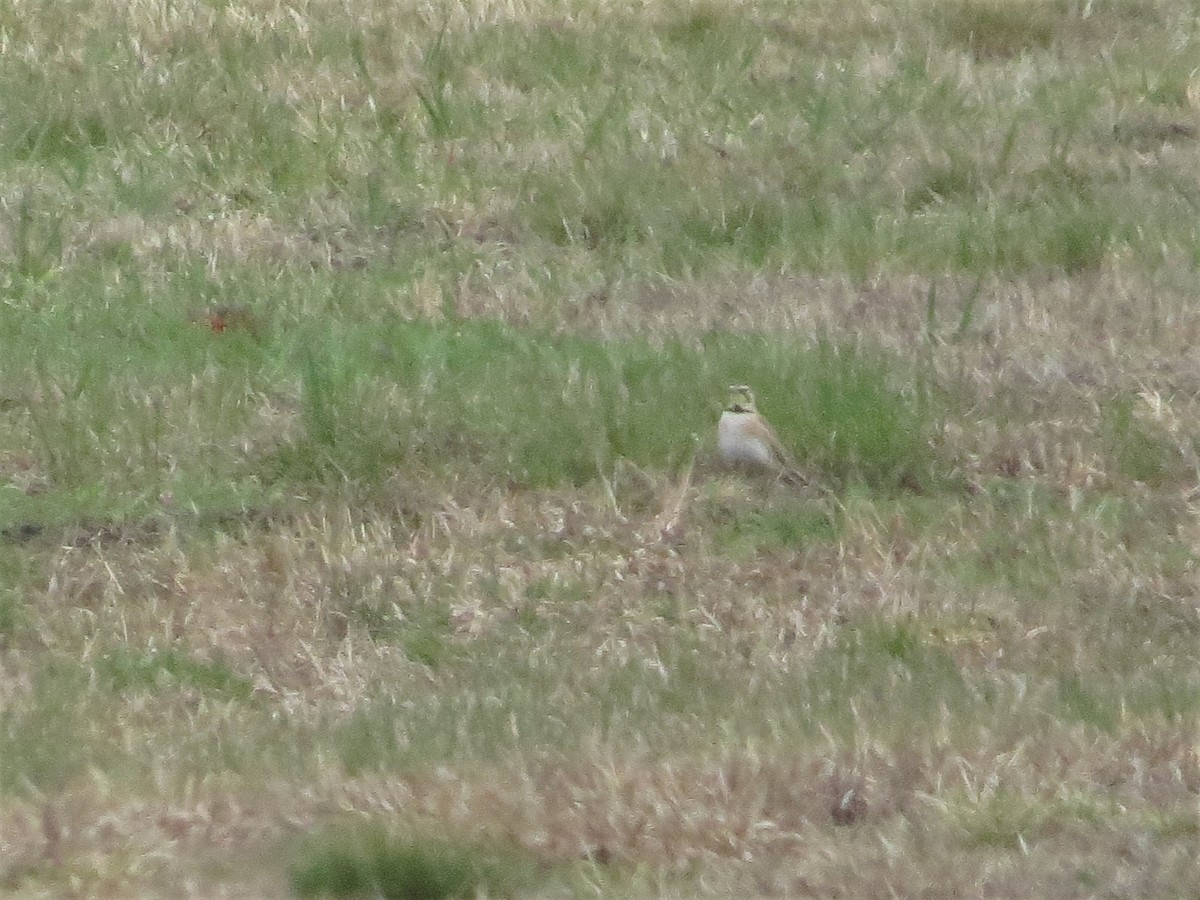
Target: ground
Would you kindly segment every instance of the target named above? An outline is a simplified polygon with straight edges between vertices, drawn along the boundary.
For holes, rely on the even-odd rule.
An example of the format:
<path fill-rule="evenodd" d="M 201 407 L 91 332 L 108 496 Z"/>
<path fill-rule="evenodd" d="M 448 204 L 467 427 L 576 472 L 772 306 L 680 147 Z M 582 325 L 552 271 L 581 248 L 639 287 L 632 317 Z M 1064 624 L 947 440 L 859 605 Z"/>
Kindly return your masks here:
<path fill-rule="evenodd" d="M 15 897 L 561 896 L 1176 897 L 1200 892 L 1200 622 L 1197 410 L 1200 401 L 1198 8 L 1189 2 L 742 2 L 309 2 L 22 2 L 0 13 L 0 346 L 0 888 Z M 749 383 L 790 451 L 828 490 L 802 490 L 718 465 L 714 429 L 728 383 Z"/>

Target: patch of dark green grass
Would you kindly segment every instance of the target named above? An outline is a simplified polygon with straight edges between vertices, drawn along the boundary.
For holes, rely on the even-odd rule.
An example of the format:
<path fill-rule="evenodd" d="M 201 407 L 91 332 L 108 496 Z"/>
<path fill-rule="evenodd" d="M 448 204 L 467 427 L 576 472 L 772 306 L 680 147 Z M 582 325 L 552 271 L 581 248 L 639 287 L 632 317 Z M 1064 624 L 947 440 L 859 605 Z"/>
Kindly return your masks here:
<path fill-rule="evenodd" d="M 983 179 L 975 168 L 961 160 L 953 160 L 946 164 L 927 167 L 919 176 L 915 185 L 908 190 L 906 196 L 906 206 L 912 212 L 933 204 L 941 204 L 949 202 L 975 202 L 983 186 Z"/>
<path fill-rule="evenodd" d="M 1072 275 L 1096 270 L 1126 226 L 1120 211 L 1098 202 L 1084 202 L 1056 196 L 1038 201 L 1028 200 L 1002 211 L 994 205 L 976 208 L 956 206 L 936 208 L 938 214 L 921 222 L 928 244 L 920 251 L 922 255 L 936 245 L 952 256 L 956 268 L 965 272 L 1014 272 L 1042 268 L 1055 268 Z"/>
<path fill-rule="evenodd" d="M 990 487 L 988 498 L 995 508 L 997 518 L 1004 523 L 985 531 L 973 547 L 960 549 L 948 562 L 949 569 L 968 586 L 1001 585 L 1021 597 L 1034 599 L 1061 588 L 1063 571 L 1075 571 L 1082 561 L 1076 542 L 1063 540 L 1063 527 L 1070 515 L 1058 498 L 1038 485 L 999 483 Z"/>
<path fill-rule="evenodd" d="M 867 352 L 821 343 L 812 358 L 817 368 L 796 388 L 809 409 L 801 432 L 814 437 L 806 457 L 815 460 L 821 470 L 843 480 L 860 479 L 875 485 L 919 487 L 928 486 L 937 478 L 930 463 L 934 428 L 928 397 L 922 396 L 916 379 L 906 383 L 904 368 Z"/>
<path fill-rule="evenodd" d="M 1128 704 L 1141 716 L 1160 716 L 1169 721 L 1194 720 L 1200 709 L 1200 681 L 1185 654 L 1173 659 L 1175 672 L 1155 672 L 1148 677 L 1139 679 L 1132 689 L 1133 700 Z"/>
<path fill-rule="evenodd" d="M 1104 733 L 1116 733 L 1129 721 L 1168 722 L 1189 721 L 1200 708 L 1200 680 L 1194 671 L 1192 652 L 1197 638 L 1194 632 L 1163 638 L 1156 634 L 1157 623 L 1145 626 L 1135 620 L 1123 624 L 1125 635 L 1107 634 L 1101 623 L 1083 630 L 1102 664 L 1086 669 L 1060 669 L 1047 665 L 1048 675 L 1055 687 L 1055 713 L 1065 721 L 1080 723 Z M 1153 619 L 1152 614 L 1145 614 L 1142 619 Z"/>
<path fill-rule="evenodd" d="M 1069 275 L 1073 275 L 1096 270 L 1102 262 L 1120 226 L 1115 216 L 1088 204 L 1061 207 L 1057 216 L 1046 229 L 1044 245 L 1046 262 L 1056 266 Z"/>
<path fill-rule="evenodd" d="M 26 609 L 25 592 L 27 588 L 44 581 L 44 561 L 40 554 L 32 553 L 21 545 L 23 534 L 31 538 L 37 536 L 10 526 L 6 529 L 0 527 L 0 651 L 10 645 L 29 621 L 29 616 Z M 7 524 L 0 517 L 0 526 Z"/>
<path fill-rule="evenodd" d="M 980 0 L 961 0 L 961 2 L 937 4 L 935 14 L 939 30 L 954 44 L 970 50 L 979 59 L 1008 59 L 1030 51 L 1048 48 L 1070 24 L 1053 4 Z"/>
<path fill-rule="evenodd" d="M 351 718 L 321 732 L 333 755 L 351 776 L 366 771 L 408 771 L 431 763 L 493 764 L 529 747 L 552 748 L 554 753 L 571 754 L 600 739 L 619 745 L 652 739 L 655 746 L 704 743 L 715 727 L 742 734 L 764 734 L 793 724 L 774 720 L 767 712 L 794 695 L 794 682 L 769 680 L 751 703 L 739 695 L 740 674 L 759 648 L 749 639 L 733 659 L 717 658 L 690 630 L 663 635 L 627 661 L 607 658 L 603 667 L 563 666 L 562 647 L 542 622 L 527 630 L 518 619 L 495 639 L 472 643 L 472 652 L 459 654 L 411 682 L 415 691 L 360 704 Z"/>
<path fill-rule="evenodd" d="M 330 738 L 337 757 L 348 776 L 354 777 L 363 772 L 377 769 L 386 764 L 402 763 L 410 759 L 400 739 L 404 720 L 397 716 L 394 708 L 386 704 L 374 704 L 367 706 L 360 706 L 349 719 L 342 723 Z"/>
<path fill-rule="evenodd" d="M 359 828 L 306 838 L 288 872 L 291 889 L 298 897 L 367 897 L 391 900 L 439 900 L 484 895 L 506 895 L 522 886 L 528 887 L 537 872 L 532 863 L 510 852 L 444 839 L 398 840 L 379 828 Z"/>
<path fill-rule="evenodd" d="M 377 482 L 402 465 L 404 451 L 405 429 L 380 395 L 386 388 L 370 375 L 379 366 L 372 358 L 380 348 L 372 341 L 332 335 L 322 339 L 310 338 L 296 350 L 291 359 L 299 389 L 299 436 L 285 443 L 267 460 L 271 478 L 302 481 L 336 480 Z"/>
<path fill-rule="evenodd" d="M 12 214 L 9 232 L 12 236 L 10 253 L 12 258 L 14 274 L 22 278 L 35 281 L 47 278 L 61 266 L 64 252 L 63 222 L 60 213 L 47 202 L 36 200 L 30 192 L 25 192 Z"/>
<path fill-rule="evenodd" d="M 398 613 L 396 604 L 399 599 L 392 580 L 394 576 L 390 572 L 360 571 L 359 566 L 335 570 L 326 575 L 325 586 L 330 613 L 355 626 L 361 627 L 374 640 L 382 642 L 393 640 L 404 629 L 404 621 Z"/>
<path fill-rule="evenodd" d="M 870 618 L 844 626 L 837 642 L 820 652 L 807 672 L 802 693 L 805 707 L 816 722 L 850 727 L 853 715 L 871 718 L 876 712 L 886 717 L 888 711 L 903 707 L 906 721 L 913 726 L 949 712 L 959 716 L 968 714 L 975 702 L 955 661 L 937 641 L 928 637 L 914 622 Z"/>
<path fill-rule="evenodd" d="M 1101 427 L 1102 439 L 1107 453 L 1118 473 L 1127 478 L 1154 486 L 1161 486 L 1187 476 L 1185 460 L 1179 447 L 1165 434 L 1151 423 L 1135 415 L 1134 399 L 1127 396 L 1114 397 L 1105 407 Z"/>
<path fill-rule="evenodd" d="M 749 514 L 741 515 L 718 529 L 718 541 L 736 555 L 752 556 L 759 553 L 786 548 L 800 549 L 808 545 L 834 540 L 838 533 L 837 523 L 820 502 L 797 500 L 792 502 L 774 503 L 757 509 Z"/>
<path fill-rule="evenodd" d="M 1057 800 L 1045 800 L 1025 797 L 1015 793 L 1002 790 L 962 806 L 955 817 L 971 843 L 983 847 L 1017 850 L 1028 847 L 1050 831 L 1070 827 L 1094 828 L 1117 814 L 1118 810 L 1104 800 L 1082 797 Z"/>
<path fill-rule="evenodd" d="M 726 248 L 735 251 L 738 256 L 755 265 L 762 265 L 769 259 L 773 250 L 788 241 L 795 231 L 812 220 L 802 209 L 798 215 L 777 198 L 764 194 L 757 197 L 735 201 L 728 208 L 695 210 L 684 216 L 681 222 L 682 234 L 693 247 Z"/>
<path fill-rule="evenodd" d="M 10 793 L 24 793 L 29 790 L 52 793 L 67 783 L 88 765 L 91 749 L 88 739 L 88 719 L 97 710 L 85 710 L 89 702 L 89 673 L 74 661 L 48 660 L 32 674 L 32 692 L 30 696 L 0 707 L 0 797 Z"/>
<path fill-rule="evenodd" d="M 602 167 L 586 166 L 575 172 L 553 172 L 530 177 L 527 187 L 529 203 L 525 210 L 525 226 L 535 236 L 559 246 L 582 246 L 592 251 L 619 252 L 623 247 L 641 242 L 654 234 L 661 206 L 647 204 L 647 198 L 662 194 L 667 185 L 659 173 L 639 166 L 624 179 L 614 179 Z M 600 117 L 586 131 L 590 133 L 601 126 L 605 110 L 599 110 Z M 584 137 L 585 142 L 599 139 Z"/>
<path fill-rule="evenodd" d="M 158 542 L 170 532 L 172 523 L 191 527 L 190 534 L 239 532 L 253 522 L 263 522 L 271 518 L 278 498 L 263 491 L 260 484 L 231 482 L 220 478 L 219 473 L 192 473 L 186 473 L 166 484 L 141 485 L 136 491 L 121 483 L 108 487 L 95 485 L 72 488 L 55 487 L 41 492 L 0 492 L 0 541 L 15 546 L 44 548 L 99 543 L 145 544 Z M 159 488 L 169 486 L 171 495 L 168 507 Z"/>
<path fill-rule="evenodd" d="M 401 645 L 408 658 L 431 668 L 436 668 L 443 664 L 452 654 L 452 648 L 448 642 L 449 638 L 446 625 L 439 629 L 428 624 L 406 629 L 400 640 Z"/>
<path fill-rule="evenodd" d="M 201 660 L 172 649 L 153 652 L 140 652 L 127 647 L 121 647 L 112 650 L 100 657 L 95 664 L 95 672 L 114 692 L 121 693 L 132 691 L 189 688 L 215 695 L 244 700 L 252 695 L 252 683 L 248 678 L 238 675 L 222 660 Z"/>
<path fill-rule="evenodd" d="M 19 593 L 11 588 L 2 588 L 0 592 L 0 649 L 4 648 L 13 638 L 26 620 Z"/>
<path fill-rule="evenodd" d="M 424 50 L 422 56 L 426 77 L 425 87 L 416 89 L 417 97 L 427 117 L 427 129 L 430 136 L 437 140 L 447 139 L 453 135 L 455 127 L 455 110 L 450 99 L 450 90 L 457 70 L 460 66 L 453 37 L 448 38 L 448 31 L 444 25 Z"/>
<path fill-rule="evenodd" d="M 505 53 L 496 61 L 497 71 L 506 82 L 523 92 L 542 92 L 562 86 L 599 77 L 607 54 L 615 49 L 603 34 L 592 33 L 560 25 L 552 26 L 540 24 L 516 33 L 502 25 L 492 30 L 489 39 L 505 41 L 522 47 L 521 53 Z"/>
<path fill-rule="evenodd" d="M 1058 699 L 1063 710 L 1069 718 L 1105 732 L 1112 732 L 1117 721 L 1116 711 L 1098 697 L 1096 693 L 1088 689 L 1079 675 L 1072 673 L 1060 675 L 1058 686 Z"/>
<path fill-rule="evenodd" d="M 691 46 L 703 44 L 729 30 L 730 26 L 737 24 L 737 18 L 729 14 L 726 8 L 715 4 L 703 3 L 693 5 L 683 14 L 671 19 L 662 30 L 667 40 L 675 43 Z"/>
<path fill-rule="evenodd" d="M 109 141 L 109 130 L 103 118 L 96 112 L 73 114 L 62 113 L 48 118 L 37 127 L 31 127 L 16 140 L 11 149 L 14 156 L 20 160 L 38 160 L 69 159 L 105 146 Z"/>

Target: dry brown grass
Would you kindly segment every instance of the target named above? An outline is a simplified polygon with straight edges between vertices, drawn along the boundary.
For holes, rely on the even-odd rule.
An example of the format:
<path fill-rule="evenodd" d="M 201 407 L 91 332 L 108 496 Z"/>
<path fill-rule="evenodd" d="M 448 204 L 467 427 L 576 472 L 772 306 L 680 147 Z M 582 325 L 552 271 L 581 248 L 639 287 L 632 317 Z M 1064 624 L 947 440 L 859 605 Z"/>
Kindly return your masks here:
<path fill-rule="evenodd" d="M 107 649 L 183 648 L 199 660 L 220 659 L 254 684 L 250 705 L 167 683 L 114 699 L 90 687 L 80 702 L 113 711 L 102 735 L 86 728 L 72 739 L 127 748 L 126 776 L 79 771 L 53 792 L 9 801 L 0 822 L 9 885 L 32 897 L 76 883 L 85 894 L 273 896 L 279 885 L 254 873 L 297 833 L 346 816 L 404 823 L 403 828 L 514 843 L 550 865 L 573 865 L 606 892 L 854 896 L 911 893 L 1020 896 L 1049 887 L 1078 895 L 1081 876 L 1131 895 L 1173 891 L 1193 879 L 1200 762 L 1191 725 L 1135 715 L 1111 734 L 1044 716 L 1052 683 L 1037 676 L 1041 660 L 1070 658 L 1081 671 L 1103 664 L 1073 608 L 1016 601 L 1005 588 L 980 590 L 965 617 L 960 589 L 937 572 L 987 538 L 995 524 L 970 501 L 924 532 L 866 502 L 846 507 L 841 539 L 830 545 L 731 557 L 719 547 L 719 522 L 771 498 L 736 482 L 702 476 L 694 486 L 646 474 L 606 491 L 442 494 L 394 487 L 366 511 L 332 505 L 265 522 L 242 535 L 185 546 L 170 534 L 91 543 L 58 552 L 32 618 L 41 626 L 7 654 L 9 672 L 40 656 L 77 654 L 86 671 Z M 735 696 L 773 695 L 856 624 L 880 618 L 905 621 L 948 654 L 964 677 L 1003 696 L 983 718 L 959 712 L 923 731 L 890 717 L 850 715 L 850 742 L 830 732 L 805 737 L 785 720 L 743 736 L 706 724 L 692 741 L 649 720 L 603 726 L 584 699 L 614 670 L 647 666 L 669 679 L 671 645 L 685 635 Z M 497 702 L 509 708 L 510 743 L 524 745 L 520 731 L 545 714 L 566 719 L 567 753 L 536 739 L 514 757 L 466 741 L 444 761 L 348 776 L 322 732 L 386 698 L 420 706 L 452 695 L 468 709 Z M 454 657 L 503 652 L 506 644 L 565 669 L 554 695 L 539 696 L 546 682 L 497 694 L 485 671 L 472 676 Z M 451 656 L 423 665 L 371 627 L 356 599 L 415 622 L 430 622 Z M 1082 521 L 1076 540 L 1113 597 L 1081 596 L 1096 610 L 1124 603 L 1111 575 L 1141 579 L 1138 553 L 1116 563 L 1103 528 Z M 1163 587 L 1150 590 L 1152 604 L 1174 603 L 1185 620 L 1195 592 L 1177 582 L 1178 601 Z M 5 707 L 23 709 L 35 687 L 6 678 Z M 241 761 L 222 773 L 198 749 L 215 742 Z M 421 525 L 399 527 L 395 512 L 418 507 Z M 1030 469 L 1013 475 L 1021 481 L 1053 476 Z M 413 741 L 396 720 L 395 741 Z"/>
<path fill-rule="evenodd" d="M 534 896 L 1190 896 L 1200 891 L 1200 793 L 1198 341 L 1194 235 L 1171 215 L 1194 205 L 1197 26 L 1187 4 L 936 3 L 901 13 L 888 4 L 522 3 L 145 2 L 8 15 L 1 73 L 21 104 L 0 146 L 0 251 L 14 365 L 0 361 L 0 486 L 12 520 L 0 522 L 0 887 L 17 897 L 285 897 L 287 864 L 305 836 L 368 822 L 403 840 L 433 835 L 514 847 L 540 867 Z M 720 471 L 707 445 L 669 470 L 607 460 L 580 486 L 535 487 L 479 461 L 469 421 L 421 435 L 444 460 L 358 481 L 333 467 L 270 479 L 264 459 L 306 432 L 302 351 L 403 319 L 455 328 L 483 318 L 553 346 L 560 338 L 695 347 L 732 331 L 792 346 L 864 347 L 919 373 L 897 396 L 935 409 L 931 452 L 949 470 L 932 487 L 849 482 L 822 500 Z M 423 403 L 380 365 L 357 424 Z M 625 32 L 612 57 L 631 77 L 600 100 L 585 51 Z M 1060 206 L 1076 230 L 1007 234 L 1009 219 Z M 828 217 L 810 234 L 776 193 Z M 367 340 L 367 361 L 415 364 Z M 244 311 L 246 327 L 215 328 L 216 310 Z M 743 217 L 720 241 L 704 229 Z"/>

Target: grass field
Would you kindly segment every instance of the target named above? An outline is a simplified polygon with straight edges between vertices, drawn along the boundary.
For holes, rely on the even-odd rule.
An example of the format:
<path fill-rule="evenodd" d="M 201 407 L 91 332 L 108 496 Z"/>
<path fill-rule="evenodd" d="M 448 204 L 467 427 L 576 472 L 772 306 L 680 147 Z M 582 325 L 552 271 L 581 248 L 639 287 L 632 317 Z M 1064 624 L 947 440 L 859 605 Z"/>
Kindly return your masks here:
<path fill-rule="evenodd" d="M 1185 897 L 1200 893 L 1200 301 L 1200 5 L 1182 0 L 1012 0 L 416 3 L 403 0 L 23 0 L 0 9 L 0 822 L 0 893 L 17 897 Z M 825 497 L 724 470 L 714 461 L 714 428 L 729 382 L 748 382 L 787 444 L 832 490 Z"/>

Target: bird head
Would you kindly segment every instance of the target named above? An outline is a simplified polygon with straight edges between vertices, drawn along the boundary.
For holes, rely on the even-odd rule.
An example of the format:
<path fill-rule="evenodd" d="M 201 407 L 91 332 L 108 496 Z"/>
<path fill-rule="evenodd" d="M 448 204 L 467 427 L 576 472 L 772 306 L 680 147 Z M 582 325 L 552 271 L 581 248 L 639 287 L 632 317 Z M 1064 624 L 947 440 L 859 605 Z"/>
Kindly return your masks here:
<path fill-rule="evenodd" d="M 728 410 L 735 412 L 755 412 L 755 406 L 754 394 L 747 385 L 736 384 L 729 386 L 729 399 Z"/>

